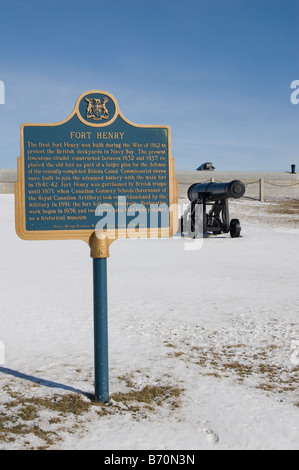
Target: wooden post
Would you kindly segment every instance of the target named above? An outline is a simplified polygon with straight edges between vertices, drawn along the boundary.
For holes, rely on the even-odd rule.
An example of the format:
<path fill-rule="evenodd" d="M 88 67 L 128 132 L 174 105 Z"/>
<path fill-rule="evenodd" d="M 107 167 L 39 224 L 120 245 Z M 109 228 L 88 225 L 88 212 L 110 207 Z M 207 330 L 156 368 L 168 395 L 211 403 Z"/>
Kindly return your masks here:
<path fill-rule="evenodd" d="M 264 181 L 262 177 L 259 181 L 259 200 L 262 202 L 264 202 Z"/>

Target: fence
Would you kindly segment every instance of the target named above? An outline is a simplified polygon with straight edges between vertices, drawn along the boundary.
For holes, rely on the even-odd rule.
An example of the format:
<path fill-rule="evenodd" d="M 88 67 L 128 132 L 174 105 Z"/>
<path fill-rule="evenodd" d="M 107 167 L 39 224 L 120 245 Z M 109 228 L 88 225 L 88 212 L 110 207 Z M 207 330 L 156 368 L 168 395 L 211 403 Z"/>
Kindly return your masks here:
<path fill-rule="evenodd" d="M 281 199 L 299 199 L 299 179 L 297 174 L 285 173 L 274 173 L 232 172 L 215 172 L 213 171 L 210 178 L 207 178 L 207 172 L 177 172 L 176 177 L 179 184 L 179 197 L 186 197 L 189 186 L 194 183 L 219 182 L 227 182 L 237 178 L 242 181 L 247 189 L 244 197 L 246 197 L 262 201 Z"/>
<path fill-rule="evenodd" d="M 259 185 L 257 190 L 252 197 L 259 200 L 259 201 L 264 202 L 266 198 L 265 197 L 265 193 L 267 193 L 267 199 L 271 198 L 270 197 L 270 190 L 265 189 L 265 185 L 269 185 L 275 187 L 280 188 L 280 190 L 276 190 L 274 195 L 271 196 L 277 198 L 282 197 L 282 192 L 288 189 L 295 188 L 299 187 L 299 181 L 295 183 L 287 184 L 279 184 L 269 181 L 267 181 L 261 178 L 259 180 L 253 181 L 244 182 L 246 189 L 245 197 L 249 197 L 250 191 L 248 190 L 251 185 Z M 290 197 L 293 199 L 298 199 L 290 196 L 295 196 L 294 193 L 289 196 L 284 195 L 284 197 Z M 213 181 L 218 182 L 223 182 L 211 178 L 210 181 L 213 182 Z"/>
<path fill-rule="evenodd" d="M 16 170 L 6 169 L 0 169 L 0 194 L 6 193 L 14 193 L 14 183 L 17 179 L 17 172 Z"/>
<path fill-rule="evenodd" d="M 201 182 L 201 183 L 210 181 L 221 182 L 227 182 L 235 179 L 239 179 L 245 184 L 246 190 L 245 197 L 256 199 L 261 201 L 290 198 L 299 200 L 299 175 L 290 173 L 268 172 L 261 173 L 249 172 L 221 172 L 215 171 L 211 172 L 203 171 L 182 172 L 178 171 L 176 174 L 176 180 L 178 181 L 179 193 L 179 197 L 187 197 L 187 191 L 191 184 Z M 0 193 L 14 193 L 14 183 L 17 178 L 17 174 L 16 170 L 0 170 Z"/>

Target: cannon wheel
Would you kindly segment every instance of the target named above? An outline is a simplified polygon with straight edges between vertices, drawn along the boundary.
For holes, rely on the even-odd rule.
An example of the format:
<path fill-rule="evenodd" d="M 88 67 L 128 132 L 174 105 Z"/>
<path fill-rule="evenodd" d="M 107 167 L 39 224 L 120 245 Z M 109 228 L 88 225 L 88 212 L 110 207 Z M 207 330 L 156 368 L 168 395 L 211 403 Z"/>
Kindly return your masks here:
<path fill-rule="evenodd" d="M 235 238 L 240 236 L 241 228 L 240 223 L 238 219 L 232 219 L 230 223 L 230 234 L 232 238 Z"/>

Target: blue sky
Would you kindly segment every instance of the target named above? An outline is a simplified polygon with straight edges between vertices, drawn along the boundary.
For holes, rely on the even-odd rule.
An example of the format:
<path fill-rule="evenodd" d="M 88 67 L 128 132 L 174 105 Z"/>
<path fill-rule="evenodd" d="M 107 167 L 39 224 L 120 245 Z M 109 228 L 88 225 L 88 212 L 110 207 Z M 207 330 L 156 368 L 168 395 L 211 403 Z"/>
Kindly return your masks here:
<path fill-rule="evenodd" d="M 0 0 L 0 79 L 5 85 L 5 104 L 0 104 L 0 168 L 16 168 L 16 160 L 20 153 L 20 127 L 22 123 L 45 123 L 58 122 L 69 116 L 79 95 L 86 91 L 95 89 L 107 91 L 115 97 L 124 116 L 134 123 L 170 125 L 172 152 L 177 170 L 193 170 L 206 161 L 212 161 L 217 170 L 289 171 L 292 163 L 299 164 L 299 106 L 291 103 L 291 82 L 299 79 L 299 0 L 154 0 Z"/>

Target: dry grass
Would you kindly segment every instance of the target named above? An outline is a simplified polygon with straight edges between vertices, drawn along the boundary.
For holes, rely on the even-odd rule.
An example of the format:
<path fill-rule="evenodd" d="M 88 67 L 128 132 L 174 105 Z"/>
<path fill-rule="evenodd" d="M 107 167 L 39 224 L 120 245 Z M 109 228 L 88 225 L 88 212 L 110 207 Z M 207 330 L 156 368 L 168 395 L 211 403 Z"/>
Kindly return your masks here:
<path fill-rule="evenodd" d="M 270 214 L 293 215 L 299 215 L 299 201 L 297 200 L 284 200 L 269 204 L 267 209 Z"/>
<path fill-rule="evenodd" d="M 170 403 L 173 409 L 179 406 L 180 401 L 180 397 L 182 390 L 176 387 L 168 386 L 153 386 L 147 385 L 139 390 L 131 390 L 127 392 L 121 392 L 115 393 L 111 395 L 111 399 L 117 402 L 121 402 L 127 404 L 140 404 L 147 405 L 146 408 L 147 410 L 154 411 L 156 406 L 162 406 L 163 403 L 166 402 Z M 140 412 L 140 408 L 137 407 Z"/>
<path fill-rule="evenodd" d="M 141 374 L 140 370 L 136 372 L 119 377 L 126 385 L 126 390 L 122 392 L 118 392 L 111 394 L 111 400 L 116 406 L 120 406 L 123 411 L 128 411 L 133 412 L 132 416 L 137 419 L 147 417 L 149 411 L 154 414 L 161 406 L 166 406 L 170 412 L 179 407 L 181 403 L 181 395 L 184 389 L 172 385 L 148 384 L 141 388 L 134 386 L 136 376 Z"/>
<path fill-rule="evenodd" d="M 297 200 L 289 199 L 265 202 L 245 200 L 239 201 L 230 201 L 230 214 L 231 218 L 235 217 L 240 219 L 241 224 L 247 222 L 245 223 L 255 224 L 285 226 L 293 228 L 298 227 L 299 221 L 299 201 Z"/>
<path fill-rule="evenodd" d="M 25 398 L 23 394 L 11 391 L 9 387 L 5 387 L 13 399 L 2 406 L 3 411 L 0 414 L 0 437 L 2 442 L 20 442 L 20 448 L 35 448 L 39 450 L 45 449 L 57 443 L 60 439 L 59 433 L 67 427 L 66 419 L 72 414 L 77 417 L 88 411 L 93 404 L 82 396 L 75 394 L 58 395 L 56 394 L 48 398 L 44 397 L 31 397 Z M 47 430 L 40 425 L 41 417 L 46 410 L 49 414 Z M 31 444 L 32 438 L 38 438 L 42 445 L 35 446 Z M 76 429 L 76 423 L 73 423 L 72 429 Z"/>
<path fill-rule="evenodd" d="M 10 398 L 7 402 L 1 405 L 0 412 L 0 448 L 5 450 L 6 444 L 11 443 L 20 450 L 42 450 L 54 447 L 62 439 L 64 434 L 84 432 L 84 422 L 92 420 L 96 421 L 104 418 L 113 419 L 113 416 L 129 414 L 134 420 L 149 419 L 164 406 L 167 414 L 180 406 L 180 399 L 182 391 L 178 387 L 163 383 L 149 384 L 139 388 L 134 379 L 135 373 L 119 377 L 119 387 L 123 388 L 122 383 L 125 382 L 126 391 L 119 391 L 111 394 L 109 404 L 102 404 L 94 401 L 93 396 L 89 397 L 74 393 L 56 394 L 46 397 L 37 396 L 41 387 L 36 387 L 36 396 L 26 397 L 23 391 L 15 391 L 19 389 L 11 383 L 3 388 Z M 33 385 L 28 393 L 32 394 Z M 137 373 L 142 376 L 142 371 Z"/>
<path fill-rule="evenodd" d="M 168 354 L 169 357 L 178 358 L 187 362 L 191 362 L 201 368 L 201 374 L 218 378 L 229 378 L 238 383 L 244 383 L 249 386 L 272 393 L 276 395 L 287 394 L 294 405 L 298 406 L 299 365 L 287 370 L 281 365 L 272 362 L 271 357 L 271 352 L 278 348 L 276 344 L 268 345 L 265 348 L 257 347 L 254 354 L 242 343 L 237 343 L 233 345 L 224 345 L 217 347 L 213 345 L 203 347 L 188 347 L 183 340 L 180 346 L 176 346 L 171 343 L 166 343 L 167 347 L 171 348 Z"/>

